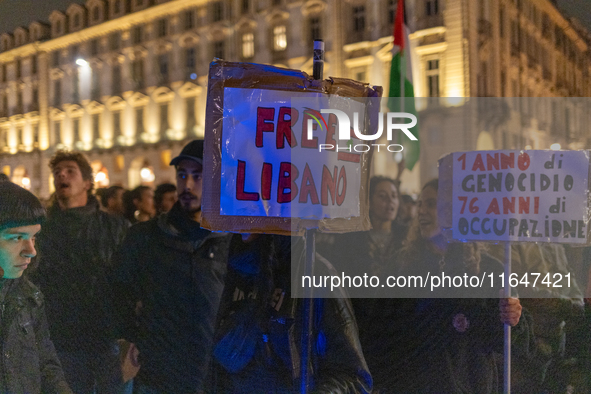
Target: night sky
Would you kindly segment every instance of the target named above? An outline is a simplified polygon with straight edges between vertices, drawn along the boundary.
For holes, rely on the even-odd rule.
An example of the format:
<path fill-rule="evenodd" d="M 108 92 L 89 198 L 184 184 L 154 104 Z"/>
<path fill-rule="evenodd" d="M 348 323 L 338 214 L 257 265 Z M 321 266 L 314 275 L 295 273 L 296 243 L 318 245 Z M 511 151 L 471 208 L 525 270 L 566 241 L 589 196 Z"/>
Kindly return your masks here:
<path fill-rule="evenodd" d="M 8 31 L 12 31 L 19 26 L 27 26 L 34 20 L 47 21 L 50 13 L 53 9 L 65 10 L 69 4 L 75 2 L 84 3 L 84 1 L 60 0 L 0 0 L 0 33 Z M 587 0 L 558 0 L 559 7 L 569 14 L 578 17 L 591 31 L 591 1 Z"/>

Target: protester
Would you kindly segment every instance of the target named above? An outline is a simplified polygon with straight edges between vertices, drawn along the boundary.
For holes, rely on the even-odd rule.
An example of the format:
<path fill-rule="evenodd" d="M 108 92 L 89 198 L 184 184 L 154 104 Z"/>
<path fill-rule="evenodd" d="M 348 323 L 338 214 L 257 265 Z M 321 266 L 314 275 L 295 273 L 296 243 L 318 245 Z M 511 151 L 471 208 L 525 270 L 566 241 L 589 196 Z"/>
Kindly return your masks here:
<path fill-rule="evenodd" d="M 406 194 L 400 195 L 400 204 L 397 217 L 397 221 L 404 226 L 409 227 L 413 219 L 417 216 L 417 204 L 413 197 Z"/>
<path fill-rule="evenodd" d="M 502 387 L 496 363 L 497 354 L 503 354 L 503 322 L 513 326 L 512 335 L 515 352 L 521 351 L 526 352 L 531 341 L 529 320 L 522 316 L 522 309 L 518 299 L 468 298 L 471 294 L 464 288 L 454 291 L 433 292 L 430 298 L 384 300 L 382 321 L 376 323 L 382 330 L 375 330 L 375 341 L 381 343 L 381 363 L 372 371 L 378 393 L 495 393 Z M 446 275 L 476 275 L 482 272 L 503 272 L 499 262 L 482 252 L 477 244 L 467 243 L 448 244 L 439 227 L 437 209 L 438 180 L 426 183 L 421 193 L 418 204 L 418 224 L 409 232 L 408 243 L 402 250 L 398 259 L 399 273 L 405 275 L 437 275 L 444 271 Z M 454 295 L 458 298 L 435 298 Z M 491 289 L 490 293 L 498 293 L 498 289 Z"/>
<path fill-rule="evenodd" d="M 2 328 L 0 332 L 3 354 L 3 361 L 0 365 L 0 393 L 72 393 L 66 381 L 53 344 L 50 338 L 45 311 L 45 303 L 43 295 L 30 281 L 21 276 L 35 255 L 35 238 L 41 227 L 45 212 L 41 204 L 33 194 L 10 182 L 0 182 L 0 304 L 2 308 Z"/>
<path fill-rule="evenodd" d="M 560 244 L 546 243 L 522 243 L 512 245 L 512 271 L 520 279 L 531 273 L 541 274 L 540 282 L 547 274 L 551 276 L 555 274 L 570 275 L 570 285 L 561 287 L 524 285 L 522 280 L 516 288 L 522 300 L 522 304 L 533 317 L 535 324 L 536 357 L 527 358 L 514 358 L 514 372 L 521 380 L 514 386 L 518 390 L 532 390 L 538 392 L 566 392 L 569 385 L 575 387 L 576 371 L 582 361 L 572 356 L 580 356 L 580 344 L 589 339 L 584 314 L 583 293 L 579 288 L 566 256 L 564 247 Z M 489 252 L 498 259 L 503 259 L 504 249 L 498 245 L 490 245 Z M 577 389 L 581 390 L 581 383 L 577 382 Z"/>
<path fill-rule="evenodd" d="M 336 269 L 346 275 L 388 276 L 395 272 L 395 259 L 401 248 L 407 232 L 407 227 L 396 220 L 399 208 L 398 182 L 388 177 L 382 176 L 375 176 L 370 179 L 369 190 L 369 215 L 372 226 L 370 231 L 337 234 L 333 245 L 321 245 L 318 251 L 334 265 Z M 367 363 L 371 373 L 383 363 L 382 344 L 375 340 L 375 330 L 387 330 L 391 323 L 383 320 L 384 306 L 391 304 L 379 298 L 352 298 L 352 303 L 359 330 L 359 337 Z M 384 288 L 370 288 L 364 289 L 366 297 L 377 297 Z"/>
<path fill-rule="evenodd" d="M 407 228 L 396 220 L 399 209 L 398 182 L 385 176 L 375 176 L 370 179 L 369 192 L 369 216 L 373 228 L 368 231 L 332 235 L 333 240 L 327 242 L 325 238 L 318 242 L 317 251 L 331 262 L 337 270 L 345 272 L 349 275 L 380 275 L 388 272 L 392 265 L 395 254 L 402 247 L 402 243 L 406 236 Z"/>
<path fill-rule="evenodd" d="M 0 173 L 0 182 L 6 182 L 10 181 L 9 177 L 5 174 L 4 173 Z"/>
<path fill-rule="evenodd" d="M 303 239 L 296 239 L 293 251 L 289 236 L 252 235 L 244 241 L 241 235 L 233 236 L 228 266 L 228 275 L 220 309 L 220 320 L 214 349 L 216 393 L 248 394 L 253 393 L 299 393 L 300 382 L 300 358 L 302 354 L 301 334 L 304 324 L 301 299 L 291 298 L 290 261 L 292 256 L 305 256 L 297 250 L 303 248 Z M 309 365 L 311 376 L 311 393 L 370 393 L 372 388 L 372 383 L 357 336 L 357 329 L 350 302 L 342 292 L 339 298 L 313 299 L 312 350 Z M 317 254 L 316 273 L 336 273 L 326 260 Z"/>
<path fill-rule="evenodd" d="M 38 237 L 39 255 L 39 265 L 33 279 L 46 295 L 49 327 L 68 382 L 76 393 L 100 393 L 114 394 L 123 390 L 119 362 L 119 355 L 111 297 L 112 291 L 108 278 L 112 255 L 124 237 L 128 224 L 124 219 L 112 216 L 100 210 L 97 199 L 92 195 L 93 183 L 92 169 L 86 158 L 79 152 L 58 151 L 51 159 L 49 165 L 53 174 L 56 198 L 48 213 L 48 220 Z"/>
<path fill-rule="evenodd" d="M 163 183 L 158 186 L 155 191 L 154 196 L 154 201 L 157 215 L 170 211 L 178 199 L 176 186 L 170 183 Z"/>
<path fill-rule="evenodd" d="M 125 218 L 133 224 L 139 222 L 148 221 L 156 215 L 156 210 L 154 204 L 154 191 L 148 186 L 139 186 L 132 190 L 124 193 L 123 197 L 124 209 L 125 213 L 124 214 Z"/>
<path fill-rule="evenodd" d="M 202 188 L 203 140 L 196 140 L 185 146 L 180 155 L 170 162 L 175 166 L 179 200 L 169 212 L 147 222 L 139 223 L 133 226 L 120 250 L 115 275 L 117 283 L 117 299 L 125 338 L 136 345 L 139 352 L 140 369 L 134 384 L 139 394 L 148 393 L 201 393 L 205 391 L 211 356 L 215 323 L 226 272 L 229 237 L 221 233 L 213 233 L 200 227 Z"/>
<path fill-rule="evenodd" d="M 125 191 L 123 187 L 116 185 L 110 187 L 106 189 L 101 196 L 101 201 L 102 205 L 106 212 L 112 215 L 118 216 L 122 216 L 124 213 L 123 195 Z"/>

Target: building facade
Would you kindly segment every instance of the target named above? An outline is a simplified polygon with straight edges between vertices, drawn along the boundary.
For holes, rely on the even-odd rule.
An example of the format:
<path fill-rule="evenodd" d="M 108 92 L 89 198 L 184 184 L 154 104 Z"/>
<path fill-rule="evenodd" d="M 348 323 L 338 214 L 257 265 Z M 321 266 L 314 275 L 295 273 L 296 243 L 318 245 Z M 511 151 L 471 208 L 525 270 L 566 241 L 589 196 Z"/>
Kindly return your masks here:
<path fill-rule="evenodd" d="M 323 38 L 327 47 L 325 75 L 347 77 L 382 86 L 388 91 L 393 29 L 397 3 L 393 0 L 89 0 L 83 4 L 71 4 L 66 11 L 53 11 L 48 17 L 48 23 L 36 22 L 0 36 L 0 170 L 41 197 L 49 197 L 53 183 L 47 164 L 52 154 L 59 148 L 83 150 L 92 161 L 98 187 L 116 184 L 128 187 L 174 180 L 174 173 L 167 164 L 189 139 L 202 138 L 204 133 L 208 65 L 213 58 L 271 64 L 312 72 L 312 43 L 315 38 Z M 415 96 L 437 97 L 586 97 L 590 96 L 588 36 L 575 22 L 566 19 L 549 0 L 406 0 L 407 14 L 414 65 Z M 412 173 L 404 174 L 408 190 L 416 190 L 421 181 L 436 174 L 436 158 L 451 150 L 485 148 L 546 148 L 548 141 L 558 139 L 565 146 L 574 147 L 580 136 L 551 129 L 552 120 L 512 118 L 501 125 L 467 124 L 461 143 L 435 119 L 421 124 L 421 162 Z M 375 173 L 392 173 L 394 167 L 392 154 L 375 155 Z M 532 114 L 542 116 L 550 111 L 532 109 Z"/>

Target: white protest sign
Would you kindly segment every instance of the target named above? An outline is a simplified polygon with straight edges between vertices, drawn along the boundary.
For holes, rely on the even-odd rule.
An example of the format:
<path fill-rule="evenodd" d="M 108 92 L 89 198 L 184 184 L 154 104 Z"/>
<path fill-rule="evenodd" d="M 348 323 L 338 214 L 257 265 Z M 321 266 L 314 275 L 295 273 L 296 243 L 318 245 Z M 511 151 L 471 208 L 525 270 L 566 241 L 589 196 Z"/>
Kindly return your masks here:
<path fill-rule="evenodd" d="M 363 104 L 357 101 L 337 96 L 310 92 L 304 93 L 274 90 L 230 88 L 225 87 L 223 98 L 223 124 L 221 142 L 221 176 L 220 215 L 314 219 L 360 217 L 359 193 L 361 178 L 360 152 L 347 151 L 347 141 L 337 141 L 338 127 L 336 122 L 327 121 L 319 115 L 321 109 L 339 109 L 360 114 L 359 122 L 363 125 L 365 109 Z M 319 149 L 319 145 L 329 141 L 339 146 L 339 150 Z M 313 140 L 308 138 L 309 118 L 313 123 Z M 291 102 L 298 97 L 297 104 Z"/>
<path fill-rule="evenodd" d="M 468 240 L 550 242 L 582 244 L 587 243 L 589 151 L 568 151 L 528 150 L 524 151 L 478 151 L 453 153 L 453 172 L 452 233 L 454 239 Z"/>

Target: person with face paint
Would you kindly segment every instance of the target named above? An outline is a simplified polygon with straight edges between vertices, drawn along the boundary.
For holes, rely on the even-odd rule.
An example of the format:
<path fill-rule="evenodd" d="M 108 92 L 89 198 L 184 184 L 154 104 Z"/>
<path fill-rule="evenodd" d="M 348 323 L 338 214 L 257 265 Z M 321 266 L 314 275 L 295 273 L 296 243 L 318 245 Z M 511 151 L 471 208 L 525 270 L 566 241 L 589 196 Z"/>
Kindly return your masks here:
<path fill-rule="evenodd" d="M 170 211 L 149 221 L 136 224 L 131 229 L 118 254 L 115 271 L 118 305 L 124 338 L 135 344 L 139 352 L 138 361 L 140 368 L 134 384 L 138 393 L 173 393 L 177 394 L 205 392 L 210 363 L 216 317 L 224 284 L 230 237 L 225 234 L 213 233 L 200 227 L 201 215 L 203 156 L 203 140 L 195 140 L 184 147 L 180 155 L 173 159 L 170 164 L 175 166 L 178 200 Z"/>
<path fill-rule="evenodd" d="M 10 182 L 0 182 L 0 340 L 2 344 L 2 350 L 0 366 L 0 393 L 72 393 L 66 382 L 61 365 L 50 337 L 45 310 L 45 302 L 42 294 L 23 274 L 36 255 L 35 240 L 45 216 L 45 212 L 40 202 L 33 194 Z"/>

